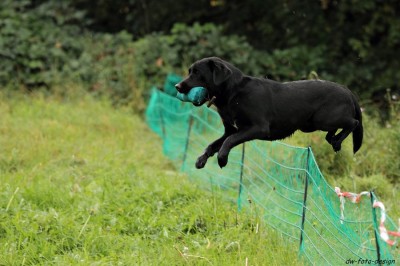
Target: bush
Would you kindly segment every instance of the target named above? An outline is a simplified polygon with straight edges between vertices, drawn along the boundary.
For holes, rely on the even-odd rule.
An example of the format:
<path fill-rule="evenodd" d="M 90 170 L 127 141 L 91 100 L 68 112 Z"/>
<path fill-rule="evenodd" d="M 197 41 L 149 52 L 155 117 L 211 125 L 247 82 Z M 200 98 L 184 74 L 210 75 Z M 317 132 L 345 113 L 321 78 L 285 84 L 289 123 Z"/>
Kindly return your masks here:
<path fill-rule="evenodd" d="M 136 110 L 144 110 L 144 105 L 141 96 L 135 81 L 133 68 L 134 60 L 132 36 L 124 31 L 115 35 L 89 32 L 84 26 L 87 22 L 84 18 L 84 13 L 70 8 L 67 3 L 62 3 L 50 1 L 34 6 L 32 1 L 15 1 L 7 0 L 0 3 L 0 58 L 0 86 L 16 88 L 22 85 L 30 90 L 44 87 L 50 91 L 64 84 L 73 82 L 78 83 L 83 83 L 87 90 L 98 94 L 110 96 L 114 104 L 125 104 L 132 103 Z"/>
<path fill-rule="evenodd" d="M 36 7 L 32 7 L 31 1 L 19 1 L 5 0 L 0 3 L 0 48 L 2 60 L 0 62 L 0 84 L 3 85 L 13 83 L 17 85 L 22 84 L 28 87 L 44 86 L 49 87 L 53 82 L 58 72 L 63 70 L 64 65 L 71 63 L 71 58 L 78 58 L 82 52 L 83 48 L 83 44 L 80 37 L 83 33 L 83 29 L 71 23 L 82 18 L 83 12 L 72 12 L 67 5 L 50 2 L 45 3 Z"/>
<path fill-rule="evenodd" d="M 133 104 L 135 110 L 143 110 L 144 106 L 141 95 L 142 91 L 137 85 L 134 74 L 135 56 L 133 47 L 132 36 L 124 31 L 114 35 L 108 34 L 99 34 L 91 36 L 84 36 L 84 48 L 81 53 L 80 56 L 70 61 L 69 64 L 65 64 L 62 73 L 75 82 L 82 82 L 90 92 L 97 94 L 109 96 L 114 104 L 121 105 Z"/>
<path fill-rule="evenodd" d="M 195 61 L 205 57 L 213 56 L 217 56 L 231 62 L 245 73 L 250 75 L 267 77 L 278 80 L 286 80 L 306 78 L 311 71 L 318 71 L 319 66 L 323 64 L 322 55 L 325 51 L 324 47 L 318 47 L 315 49 L 310 49 L 305 46 L 295 47 L 283 50 L 275 50 L 271 54 L 263 51 L 257 50 L 251 46 L 243 36 L 231 35 L 224 35 L 223 27 L 208 23 L 203 25 L 196 23 L 192 26 L 177 23 L 168 35 L 158 34 L 152 34 L 140 39 L 135 43 L 136 59 L 136 76 L 145 78 L 149 83 L 144 86 L 149 87 L 152 82 L 161 86 L 167 73 L 174 72 L 185 75 L 189 66 Z"/>
<path fill-rule="evenodd" d="M 195 23 L 192 27 L 182 24 L 176 24 L 168 35 L 155 34 L 149 35 L 139 40 L 135 43 L 137 64 L 137 75 L 148 79 L 160 85 L 168 72 L 176 72 L 182 75 L 186 74 L 188 67 L 195 61 L 205 57 L 216 56 L 223 58 L 230 61 L 249 74 L 258 75 L 262 74 L 264 67 L 264 60 L 267 54 L 257 51 L 251 47 L 244 37 L 234 35 L 224 36 L 222 27 L 211 24 L 206 24 L 202 25 Z"/>
<path fill-rule="evenodd" d="M 334 79 L 329 74 L 321 70 L 325 63 L 324 56 L 326 52 L 326 47 L 322 46 L 318 46 L 311 50 L 309 47 L 300 45 L 300 46 L 293 47 L 280 50 L 275 50 L 267 58 L 267 66 L 269 74 L 274 80 L 287 80 L 285 81 L 300 79 L 308 79 L 311 72 L 316 72 L 321 79 Z"/>

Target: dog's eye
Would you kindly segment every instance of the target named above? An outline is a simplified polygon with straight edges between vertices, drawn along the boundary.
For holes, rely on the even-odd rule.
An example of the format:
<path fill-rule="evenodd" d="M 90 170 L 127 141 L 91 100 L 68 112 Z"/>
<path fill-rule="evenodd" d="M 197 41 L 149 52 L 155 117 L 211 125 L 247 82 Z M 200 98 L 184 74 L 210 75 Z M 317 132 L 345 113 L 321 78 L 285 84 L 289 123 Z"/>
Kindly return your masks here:
<path fill-rule="evenodd" d="M 194 74 L 198 74 L 198 70 L 197 69 L 193 69 L 192 72 Z"/>

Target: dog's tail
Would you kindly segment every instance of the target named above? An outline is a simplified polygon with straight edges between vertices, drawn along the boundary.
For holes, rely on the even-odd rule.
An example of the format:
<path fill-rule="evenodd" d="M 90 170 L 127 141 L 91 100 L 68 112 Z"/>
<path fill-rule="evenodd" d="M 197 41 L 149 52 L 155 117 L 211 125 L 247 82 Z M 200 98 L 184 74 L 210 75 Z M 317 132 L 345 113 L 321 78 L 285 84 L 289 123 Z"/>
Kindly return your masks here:
<path fill-rule="evenodd" d="M 353 150 L 354 154 L 359 150 L 362 144 L 363 138 L 363 133 L 362 116 L 361 109 L 355 96 L 352 93 L 352 97 L 355 110 L 355 119 L 359 121 L 359 122 L 357 126 L 353 131 Z"/>

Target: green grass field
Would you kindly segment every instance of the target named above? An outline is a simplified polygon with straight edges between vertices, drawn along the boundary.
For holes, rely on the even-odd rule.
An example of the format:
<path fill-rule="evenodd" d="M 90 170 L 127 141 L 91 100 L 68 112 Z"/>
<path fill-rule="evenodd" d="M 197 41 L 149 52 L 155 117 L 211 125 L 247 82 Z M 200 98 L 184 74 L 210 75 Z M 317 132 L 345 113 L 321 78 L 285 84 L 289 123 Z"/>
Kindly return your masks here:
<path fill-rule="evenodd" d="M 0 265 L 299 265 L 298 243 L 288 243 L 278 234 L 264 227 L 254 215 L 236 212 L 236 205 L 227 202 L 217 192 L 213 193 L 201 189 L 184 175 L 176 171 L 171 164 L 162 154 L 160 139 L 149 130 L 141 118 L 124 109 L 115 110 L 107 102 L 96 100 L 84 95 L 74 100 L 47 98 L 40 95 L 28 96 L 16 94 L 11 97 L 0 94 L 0 239 Z"/>

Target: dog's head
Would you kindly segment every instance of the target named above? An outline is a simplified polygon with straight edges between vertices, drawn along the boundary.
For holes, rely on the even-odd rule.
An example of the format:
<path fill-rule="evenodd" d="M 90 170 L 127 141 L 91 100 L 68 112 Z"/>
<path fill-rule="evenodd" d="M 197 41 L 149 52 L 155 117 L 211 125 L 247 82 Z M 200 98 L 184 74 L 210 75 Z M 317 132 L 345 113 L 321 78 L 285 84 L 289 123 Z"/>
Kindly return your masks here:
<path fill-rule="evenodd" d="M 224 85 L 231 77 L 233 73 L 233 67 L 228 63 L 219 58 L 215 57 L 208 57 L 210 58 L 205 58 L 195 62 L 195 63 L 190 66 L 188 76 L 183 80 L 179 83 L 175 85 L 177 91 L 184 94 L 188 93 L 191 88 L 196 87 L 203 87 L 207 89 L 208 93 L 208 97 L 201 103 L 195 106 L 199 106 L 210 100 L 214 97 L 218 95 L 218 91 L 220 87 Z"/>

